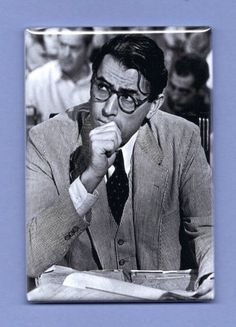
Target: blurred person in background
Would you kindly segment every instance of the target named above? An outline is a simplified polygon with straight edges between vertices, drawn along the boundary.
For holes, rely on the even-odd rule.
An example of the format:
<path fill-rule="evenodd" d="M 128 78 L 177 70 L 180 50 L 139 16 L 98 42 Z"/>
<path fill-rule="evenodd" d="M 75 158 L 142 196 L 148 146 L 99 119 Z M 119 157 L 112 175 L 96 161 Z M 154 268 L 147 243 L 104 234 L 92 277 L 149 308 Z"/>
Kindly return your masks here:
<path fill-rule="evenodd" d="M 211 50 L 210 35 L 211 35 L 210 32 L 211 31 L 203 33 L 202 32 L 198 33 L 194 33 L 190 34 L 187 40 L 185 48 L 187 53 L 193 53 L 198 55 L 205 59 Z"/>
<path fill-rule="evenodd" d="M 26 83 L 26 106 L 27 110 L 32 109 L 35 111 L 38 117 L 38 122 L 47 120 L 52 113 L 62 113 L 68 108 L 85 102 L 89 100 L 90 92 L 90 80 L 92 75 L 91 66 L 88 60 L 91 41 L 93 36 L 90 34 L 79 34 L 79 31 L 87 31 L 91 32 L 92 28 L 83 28 L 79 29 L 64 29 L 59 32 L 58 39 L 58 59 L 49 62 L 33 71 L 28 75 Z M 55 49 L 55 46 L 52 47 L 52 42 L 46 37 L 44 39 L 45 43 L 50 50 Z"/>
<path fill-rule="evenodd" d="M 25 37 L 25 70 L 26 76 L 33 70 L 41 66 L 47 62 L 46 58 L 45 57 L 45 51 L 43 41 L 43 39 L 41 35 L 33 34 L 27 31 L 26 30 Z"/>
<path fill-rule="evenodd" d="M 187 38 L 187 34 L 183 32 L 185 32 L 185 27 L 168 27 L 164 28 L 162 33 L 155 34 L 154 33 L 152 37 L 165 54 L 165 64 L 168 70 L 169 71 L 170 71 L 174 64 L 176 60 L 180 58 L 181 56 L 185 54 L 185 46 Z M 172 32 L 174 31 L 175 33 Z"/>
<path fill-rule="evenodd" d="M 176 61 L 171 73 L 166 91 L 166 101 L 162 108 L 162 110 L 182 117 L 194 122 L 196 117 L 203 115 L 209 118 L 210 110 L 209 91 L 206 86 L 206 83 L 209 77 L 209 70 L 207 62 L 202 58 L 195 54 L 186 54 Z"/>
<path fill-rule="evenodd" d="M 161 110 L 179 116 L 188 120 L 199 126 L 200 130 L 202 146 L 203 146 L 208 162 L 212 162 L 211 155 L 211 117 L 210 94 L 210 90 L 206 84 L 209 78 L 209 68 L 205 59 L 195 54 L 186 54 L 176 61 L 170 74 L 168 85 L 166 91 L 166 100 Z"/>
<path fill-rule="evenodd" d="M 58 52 L 58 37 L 57 32 L 60 30 L 57 28 L 50 28 L 46 29 L 39 29 L 36 34 L 27 31 L 25 34 L 25 38 L 26 60 L 26 76 L 32 71 L 37 68 L 43 65 L 49 61 L 57 58 Z"/>
<path fill-rule="evenodd" d="M 43 34 L 43 38 L 44 46 L 47 56 L 47 58 L 51 60 L 56 59 L 57 59 L 58 55 L 58 35 L 59 29 L 57 28 L 49 28 L 44 30 L 47 32 Z"/>
<path fill-rule="evenodd" d="M 212 89 L 213 79 L 212 59 L 211 40 L 211 33 L 212 32 L 208 31 L 204 33 L 195 33 L 191 34 L 187 40 L 186 45 L 186 53 L 194 53 L 200 56 L 207 61 L 209 69 L 209 78 L 207 82 L 207 88 L 208 86 L 211 90 Z"/>

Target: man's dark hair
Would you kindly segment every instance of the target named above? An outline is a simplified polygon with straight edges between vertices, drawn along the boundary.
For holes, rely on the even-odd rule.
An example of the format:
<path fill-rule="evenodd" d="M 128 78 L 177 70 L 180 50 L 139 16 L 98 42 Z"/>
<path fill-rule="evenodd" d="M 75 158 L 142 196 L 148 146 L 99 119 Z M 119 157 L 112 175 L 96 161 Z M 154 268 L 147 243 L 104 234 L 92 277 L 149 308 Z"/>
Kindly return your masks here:
<path fill-rule="evenodd" d="M 84 34 L 83 37 L 85 45 L 88 47 L 92 41 L 94 35 L 92 34 Z M 81 27 L 80 30 L 83 31 L 88 32 L 92 32 L 95 30 L 91 27 Z"/>
<path fill-rule="evenodd" d="M 93 63 L 93 75 L 97 75 L 96 74 L 104 57 L 109 54 L 128 69 L 134 69 L 144 76 L 150 84 L 150 94 L 148 98 L 150 102 L 157 99 L 159 94 L 162 93 L 167 83 L 168 73 L 165 67 L 164 60 L 164 56 L 163 52 L 152 39 L 142 35 L 130 34 L 128 35 L 119 35 L 113 38 L 103 45 L 96 57 Z"/>
<path fill-rule="evenodd" d="M 193 86 L 197 89 L 199 89 L 203 86 L 204 86 L 207 81 L 209 77 L 209 68 L 207 63 L 206 60 L 195 54 L 186 54 L 176 61 L 174 67 L 173 71 L 174 71 L 180 76 L 187 76 L 191 74 L 194 78 L 194 82 Z"/>

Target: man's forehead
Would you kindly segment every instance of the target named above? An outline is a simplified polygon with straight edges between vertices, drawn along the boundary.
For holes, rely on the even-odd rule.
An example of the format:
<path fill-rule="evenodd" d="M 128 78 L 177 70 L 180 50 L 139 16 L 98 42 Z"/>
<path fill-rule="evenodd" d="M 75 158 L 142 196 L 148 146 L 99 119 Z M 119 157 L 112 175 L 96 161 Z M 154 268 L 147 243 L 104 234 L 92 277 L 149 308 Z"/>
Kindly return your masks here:
<path fill-rule="evenodd" d="M 125 88 L 130 88 L 134 89 L 138 91 L 138 85 L 143 90 L 144 87 L 147 88 L 149 84 L 147 80 L 135 69 L 131 68 L 126 68 L 125 66 L 118 62 L 118 60 L 108 54 L 109 55 L 106 55 L 102 61 L 97 73 L 97 77 L 102 77 L 109 83 L 116 87 Z"/>
<path fill-rule="evenodd" d="M 189 75 L 183 76 L 179 75 L 174 71 L 171 77 L 171 81 L 176 87 L 183 88 L 189 88 L 193 87 L 194 81 L 194 76 L 191 74 L 187 74 Z"/>

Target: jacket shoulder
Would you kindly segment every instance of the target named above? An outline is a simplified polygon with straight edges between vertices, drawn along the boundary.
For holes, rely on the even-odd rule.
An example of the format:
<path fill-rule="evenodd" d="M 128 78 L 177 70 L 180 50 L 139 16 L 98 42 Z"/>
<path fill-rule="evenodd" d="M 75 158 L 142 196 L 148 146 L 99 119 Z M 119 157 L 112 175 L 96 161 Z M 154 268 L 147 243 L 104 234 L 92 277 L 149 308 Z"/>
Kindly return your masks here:
<path fill-rule="evenodd" d="M 184 138 L 189 137 L 193 134 L 199 134 L 199 127 L 185 119 L 172 114 L 167 113 L 162 111 L 158 111 L 158 112 L 153 119 L 151 123 L 158 129 L 160 135 L 165 135 L 165 137 L 177 138 L 180 139 Z"/>
<path fill-rule="evenodd" d="M 45 121 L 35 126 L 30 129 L 28 138 L 31 142 L 36 143 L 40 147 L 46 147 L 49 149 L 58 145 L 62 146 L 63 145 L 67 146 L 72 149 L 73 149 L 76 144 L 78 140 L 79 134 L 79 125 L 82 125 L 84 120 L 88 116 L 89 110 L 89 104 L 86 103 L 69 109 L 62 113 L 58 114 L 52 118 Z"/>
<path fill-rule="evenodd" d="M 201 144 L 201 140 L 199 127 L 183 118 L 165 112 L 159 111 L 155 116 L 156 117 L 152 117 L 150 122 L 152 131 L 159 145 L 164 153 L 170 155 L 174 153 L 180 158 L 184 158 L 189 151 L 190 148 L 194 150 L 194 149 L 199 148 Z"/>

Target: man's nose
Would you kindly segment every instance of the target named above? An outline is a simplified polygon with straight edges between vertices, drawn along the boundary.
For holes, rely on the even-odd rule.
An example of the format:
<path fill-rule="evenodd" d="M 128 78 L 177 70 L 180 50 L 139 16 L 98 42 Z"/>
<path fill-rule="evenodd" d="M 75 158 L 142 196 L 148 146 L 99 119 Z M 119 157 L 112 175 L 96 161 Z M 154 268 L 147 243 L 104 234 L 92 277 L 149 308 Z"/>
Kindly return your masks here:
<path fill-rule="evenodd" d="M 70 55 L 70 46 L 66 45 L 65 47 L 64 45 L 63 52 L 64 56 L 67 57 Z"/>
<path fill-rule="evenodd" d="M 175 90 L 171 92 L 171 97 L 174 102 L 179 100 L 181 96 L 178 90 Z"/>
<path fill-rule="evenodd" d="M 102 112 L 104 116 L 116 116 L 118 112 L 118 101 L 117 96 L 116 94 L 112 94 L 112 96 L 104 103 L 103 110 Z"/>

